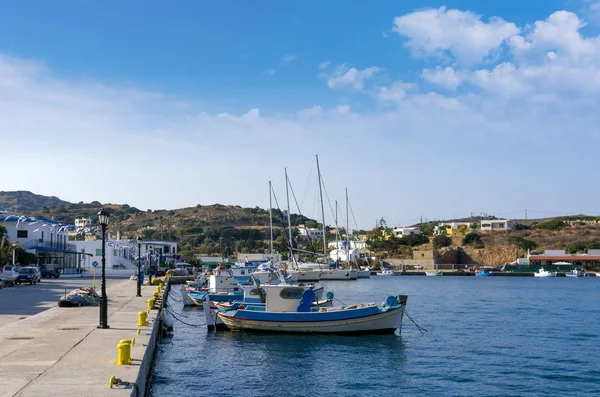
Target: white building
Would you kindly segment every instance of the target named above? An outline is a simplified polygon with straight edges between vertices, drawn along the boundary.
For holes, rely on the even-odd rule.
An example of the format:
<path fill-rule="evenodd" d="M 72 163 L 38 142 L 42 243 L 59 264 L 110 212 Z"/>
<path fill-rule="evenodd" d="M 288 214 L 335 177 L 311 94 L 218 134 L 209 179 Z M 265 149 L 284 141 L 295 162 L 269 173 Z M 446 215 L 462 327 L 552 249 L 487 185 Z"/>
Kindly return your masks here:
<path fill-rule="evenodd" d="M 89 227 L 92 225 L 92 221 L 91 218 L 87 218 L 83 217 L 81 218 L 79 218 L 75 219 L 75 227 L 78 228 L 82 228 Z"/>
<path fill-rule="evenodd" d="M 174 263 L 180 259 L 177 253 L 177 242 L 167 241 L 141 241 L 140 249 L 141 253 L 141 257 L 138 252 L 138 244 L 137 240 L 116 240 L 108 238 L 106 242 L 105 249 L 106 269 L 113 270 L 132 270 L 137 269 L 138 262 L 141 258 L 141 265 L 145 268 L 150 264 L 149 258 L 153 265 L 162 262 L 166 264 Z M 72 242 L 78 252 L 88 255 L 81 261 L 81 267 L 90 272 L 93 268 L 94 261 L 101 267 L 102 251 L 102 239 L 95 240 L 77 241 Z"/>
<path fill-rule="evenodd" d="M 398 227 L 393 229 L 393 234 L 398 237 L 403 237 L 409 235 L 420 235 L 422 231 L 418 228 L 412 227 Z"/>
<path fill-rule="evenodd" d="M 480 230 L 485 231 L 495 231 L 512 230 L 516 230 L 516 221 L 512 220 L 500 219 L 495 220 L 481 220 Z"/>
<path fill-rule="evenodd" d="M 304 225 L 299 225 L 298 227 L 299 235 L 307 238 L 314 239 L 319 239 L 323 237 L 323 233 L 322 229 L 316 228 L 308 228 Z"/>
<path fill-rule="evenodd" d="M 79 263 L 81 254 L 76 250 L 74 245 L 68 239 L 68 233 L 70 226 L 53 220 L 15 215 L 9 215 L 4 213 L 0 215 L 0 224 L 6 228 L 8 241 L 17 243 L 24 250 L 37 256 L 38 260 L 37 265 L 55 264 L 62 268 L 64 273 L 75 273 Z"/>
<path fill-rule="evenodd" d="M 349 241 L 351 249 L 362 250 L 366 249 L 366 241 L 351 241 L 353 240 Z M 346 245 L 346 243 L 343 239 L 339 241 L 334 241 L 328 242 L 328 246 L 329 248 L 340 249 L 345 249 Z"/>
<path fill-rule="evenodd" d="M 338 260 L 343 262 L 347 262 L 349 260 L 351 261 L 360 258 L 360 254 L 358 250 L 354 249 L 350 249 L 348 253 L 345 249 L 335 249 L 330 252 L 330 258 L 334 261 Z"/>

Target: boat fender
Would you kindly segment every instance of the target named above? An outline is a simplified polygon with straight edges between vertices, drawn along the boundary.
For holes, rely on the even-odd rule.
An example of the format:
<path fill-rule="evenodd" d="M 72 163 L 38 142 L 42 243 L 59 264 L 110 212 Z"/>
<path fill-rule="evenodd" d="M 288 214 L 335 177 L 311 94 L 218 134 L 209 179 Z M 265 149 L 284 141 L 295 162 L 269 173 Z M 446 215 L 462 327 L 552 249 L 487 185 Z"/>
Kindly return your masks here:
<path fill-rule="evenodd" d="M 334 292 L 330 291 L 331 292 L 327 292 L 326 297 L 327 300 L 333 300 L 334 296 Z"/>

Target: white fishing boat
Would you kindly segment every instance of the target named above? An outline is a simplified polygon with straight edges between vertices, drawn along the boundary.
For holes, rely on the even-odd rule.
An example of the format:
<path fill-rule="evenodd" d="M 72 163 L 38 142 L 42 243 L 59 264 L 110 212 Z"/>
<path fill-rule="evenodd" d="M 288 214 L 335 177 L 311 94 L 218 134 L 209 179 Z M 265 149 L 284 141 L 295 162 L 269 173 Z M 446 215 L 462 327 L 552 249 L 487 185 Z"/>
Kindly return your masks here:
<path fill-rule="evenodd" d="M 385 269 L 381 268 L 383 269 L 375 274 L 378 276 L 395 276 L 394 271 L 393 271 L 389 269 Z"/>
<path fill-rule="evenodd" d="M 404 312 L 407 299 L 407 295 L 389 296 L 380 307 L 374 303 L 365 303 L 333 308 L 323 307 L 313 308 L 310 303 L 314 301 L 315 296 L 313 291 L 293 286 L 279 285 L 277 286 L 264 286 L 266 293 L 266 304 L 264 310 L 254 308 L 250 305 L 233 310 L 217 310 L 217 315 L 229 329 L 234 330 L 299 333 L 356 333 L 360 334 L 371 333 L 393 333 L 401 327 Z"/>
<path fill-rule="evenodd" d="M 371 272 L 369 269 L 362 269 L 358 271 L 357 272 L 357 278 L 370 278 Z"/>
<path fill-rule="evenodd" d="M 535 277 L 555 277 L 557 276 L 557 272 L 553 272 L 545 270 L 543 267 L 536 272 L 534 274 Z"/>
<path fill-rule="evenodd" d="M 584 276 L 584 272 L 582 270 L 578 269 L 575 269 L 570 272 L 565 273 L 565 276 L 568 277 L 573 277 L 575 278 Z"/>
<path fill-rule="evenodd" d="M 325 269 L 321 271 L 320 280 L 356 280 L 357 278 L 358 270 L 353 269 L 330 268 L 332 269 Z"/>
<path fill-rule="evenodd" d="M 427 271 L 425 272 L 426 276 L 443 276 L 443 272 L 438 270 L 433 270 L 435 271 Z"/>

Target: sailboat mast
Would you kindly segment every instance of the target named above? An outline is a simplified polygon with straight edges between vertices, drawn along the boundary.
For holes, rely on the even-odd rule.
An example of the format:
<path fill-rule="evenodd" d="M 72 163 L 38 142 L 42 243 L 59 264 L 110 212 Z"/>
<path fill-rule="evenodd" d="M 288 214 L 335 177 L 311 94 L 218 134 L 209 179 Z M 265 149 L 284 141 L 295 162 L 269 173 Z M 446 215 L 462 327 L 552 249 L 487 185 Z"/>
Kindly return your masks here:
<path fill-rule="evenodd" d="M 316 159 L 318 177 L 319 185 L 319 190 L 321 206 L 322 223 L 323 243 L 323 250 L 325 258 L 327 257 L 326 234 L 325 219 L 324 208 L 322 188 L 322 180 L 320 171 L 318 155 L 315 155 Z"/>
<path fill-rule="evenodd" d="M 338 238 L 339 234 L 338 217 L 338 200 L 335 200 L 335 215 L 336 235 L 336 262 L 340 261 L 339 260 L 339 242 Z"/>
<path fill-rule="evenodd" d="M 269 211 L 270 231 L 270 248 L 271 260 L 273 260 L 273 228 L 272 207 L 272 184 L 270 180 L 269 182 Z"/>
<path fill-rule="evenodd" d="M 346 195 L 346 218 L 347 222 L 346 227 L 346 253 L 347 261 L 350 262 L 350 254 L 349 233 L 349 221 L 348 200 L 348 191 L 346 187 L 345 191 Z"/>
<path fill-rule="evenodd" d="M 285 172 L 286 187 L 287 209 L 288 227 L 289 239 L 289 243 L 292 256 L 293 256 L 292 232 L 291 221 L 290 209 L 289 192 L 289 182 L 287 172 L 287 168 L 284 168 Z"/>

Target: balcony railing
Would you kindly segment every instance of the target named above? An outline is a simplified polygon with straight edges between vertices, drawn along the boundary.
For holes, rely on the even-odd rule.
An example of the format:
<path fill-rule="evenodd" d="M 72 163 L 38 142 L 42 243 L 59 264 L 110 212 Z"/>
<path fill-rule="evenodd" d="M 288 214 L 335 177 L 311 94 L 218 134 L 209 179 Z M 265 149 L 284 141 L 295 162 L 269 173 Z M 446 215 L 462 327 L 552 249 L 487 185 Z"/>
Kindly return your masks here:
<path fill-rule="evenodd" d="M 48 248 L 68 250 L 75 250 L 76 248 L 75 244 L 71 244 L 67 242 L 45 241 L 41 241 L 37 239 L 33 239 L 28 241 L 22 245 L 22 248 L 26 250 L 29 249 L 44 248 Z"/>

